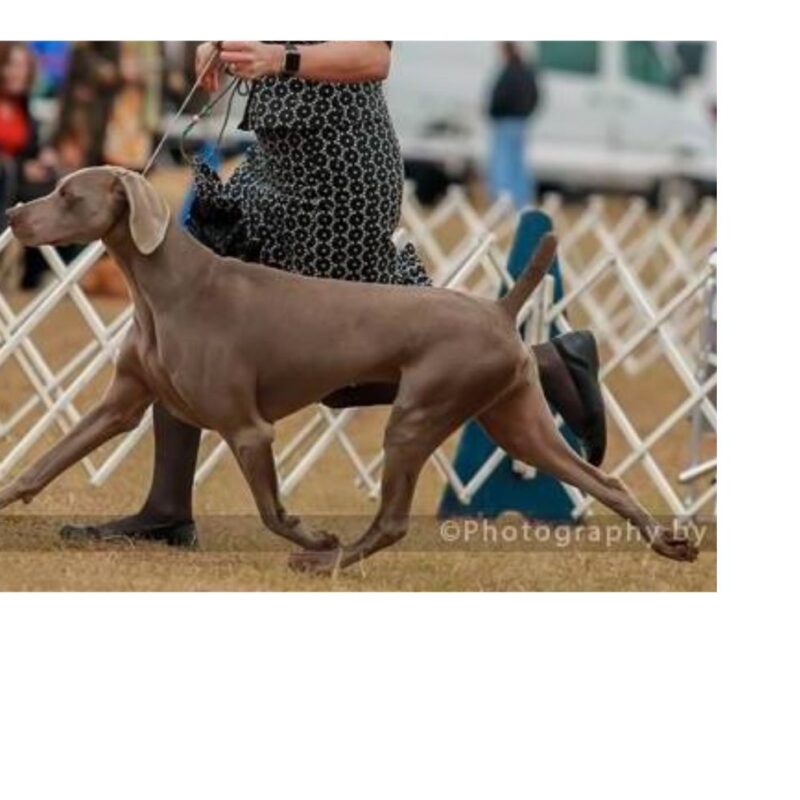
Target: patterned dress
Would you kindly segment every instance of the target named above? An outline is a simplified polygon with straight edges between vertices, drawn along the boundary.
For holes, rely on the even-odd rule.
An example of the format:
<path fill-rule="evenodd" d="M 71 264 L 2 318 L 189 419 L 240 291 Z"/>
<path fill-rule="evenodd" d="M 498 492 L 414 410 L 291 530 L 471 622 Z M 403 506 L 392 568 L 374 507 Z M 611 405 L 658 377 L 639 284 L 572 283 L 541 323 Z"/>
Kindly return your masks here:
<path fill-rule="evenodd" d="M 200 158 L 193 161 L 196 194 L 187 225 L 189 232 L 219 254 L 268 265 L 310 276 L 390 284 L 428 285 L 430 281 L 412 244 L 397 252 L 391 238 L 400 220 L 403 185 L 403 164 L 380 82 L 354 83 L 313 82 L 295 77 L 277 76 L 254 80 L 240 129 L 254 132 L 258 140 L 226 183 Z"/>

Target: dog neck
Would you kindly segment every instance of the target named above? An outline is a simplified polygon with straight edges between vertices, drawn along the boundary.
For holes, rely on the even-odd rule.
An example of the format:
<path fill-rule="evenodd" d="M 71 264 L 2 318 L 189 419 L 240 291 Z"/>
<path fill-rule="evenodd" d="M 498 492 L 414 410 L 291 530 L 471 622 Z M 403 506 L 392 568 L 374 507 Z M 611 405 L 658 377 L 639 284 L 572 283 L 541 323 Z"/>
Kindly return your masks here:
<path fill-rule="evenodd" d="M 187 300 L 201 287 L 210 268 L 207 256 L 209 251 L 181 230 L 174 221 L 170 220 L 164 240 L 153 253 L 146 255 L 140 252 L 132 240 L 128 226 L 127 215 L 123 215 L 103 238 L 104 245 L 122 270 L 130 289 L 133 300 L 138 310 L 148 309 L 154 313 L 166 311 Z"/>

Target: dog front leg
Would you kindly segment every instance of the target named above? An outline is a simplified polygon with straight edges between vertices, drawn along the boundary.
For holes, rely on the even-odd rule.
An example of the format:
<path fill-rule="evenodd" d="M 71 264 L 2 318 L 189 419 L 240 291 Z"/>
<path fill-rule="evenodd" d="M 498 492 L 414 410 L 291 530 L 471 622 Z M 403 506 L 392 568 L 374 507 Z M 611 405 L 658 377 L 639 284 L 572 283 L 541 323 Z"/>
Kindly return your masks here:
<path fill-rule="evenodd" d="M 61 473 L 112 437 L 135 427 L 138 423 L 147 407 L 152 401 L 152 397 L 144 385 L 133 376 L 116 374 L 103 400 L 85 416 L 63 439 L 9 485 L 0 491 L 0 509 L 20 500 L 27 503 Z"/>
<path fill-rule="evenodd" d="M 307 550 L 320 550 L 333 549 L 339 546 L 339 540 L 333 535 L 326 532 L 315 532 L 307 531 L 300 520 L 286 513 L 279 499 L 278 482 L 272 449 L 273 433 L 272 426 L 267 423 L 261 425 L 247 428 L 225 437 L 232 450 L 252 493 L 263 522 L 269 530 Z"/>

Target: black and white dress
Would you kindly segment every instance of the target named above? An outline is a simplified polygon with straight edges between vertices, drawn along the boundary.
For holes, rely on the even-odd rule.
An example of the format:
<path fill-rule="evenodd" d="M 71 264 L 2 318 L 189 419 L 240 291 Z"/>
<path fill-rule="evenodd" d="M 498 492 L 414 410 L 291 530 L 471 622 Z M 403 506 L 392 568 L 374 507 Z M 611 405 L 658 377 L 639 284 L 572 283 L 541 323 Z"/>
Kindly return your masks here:
<path fill-rule="evenodd" d="M 403 185 L 403 164 L 380 82 L 352 83 L 313 82 L 295 77 L 277 76 L 254 80 L 240 129 L 253 131 L 257 139 L 226 183 L 200 158 L 193 161 L 196 194 L 187 225 L 190 233 L 218 253 L 311 276 L 377 283 L 423 285 L 431 283 L 412 244 L 398 251 L 391 238 L 400 220 Z"/>

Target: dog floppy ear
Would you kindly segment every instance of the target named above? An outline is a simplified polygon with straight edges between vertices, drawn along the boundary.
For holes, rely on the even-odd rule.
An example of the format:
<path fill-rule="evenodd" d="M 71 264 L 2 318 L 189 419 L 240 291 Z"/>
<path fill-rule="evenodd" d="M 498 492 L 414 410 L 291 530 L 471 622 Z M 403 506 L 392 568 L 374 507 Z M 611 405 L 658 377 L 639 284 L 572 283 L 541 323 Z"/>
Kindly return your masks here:
<path fill-rule="evenodd" d="M 116 169 L 115 174 L 126 195 L 129 212 L 129 230 L 135 246 L 143 255 L 149 255 L 155 251 L 165 238 L 169 222 L 170 214 L 168 206 L 161 196 L 144 177 L 137 173 L 122 169 Z"/>

